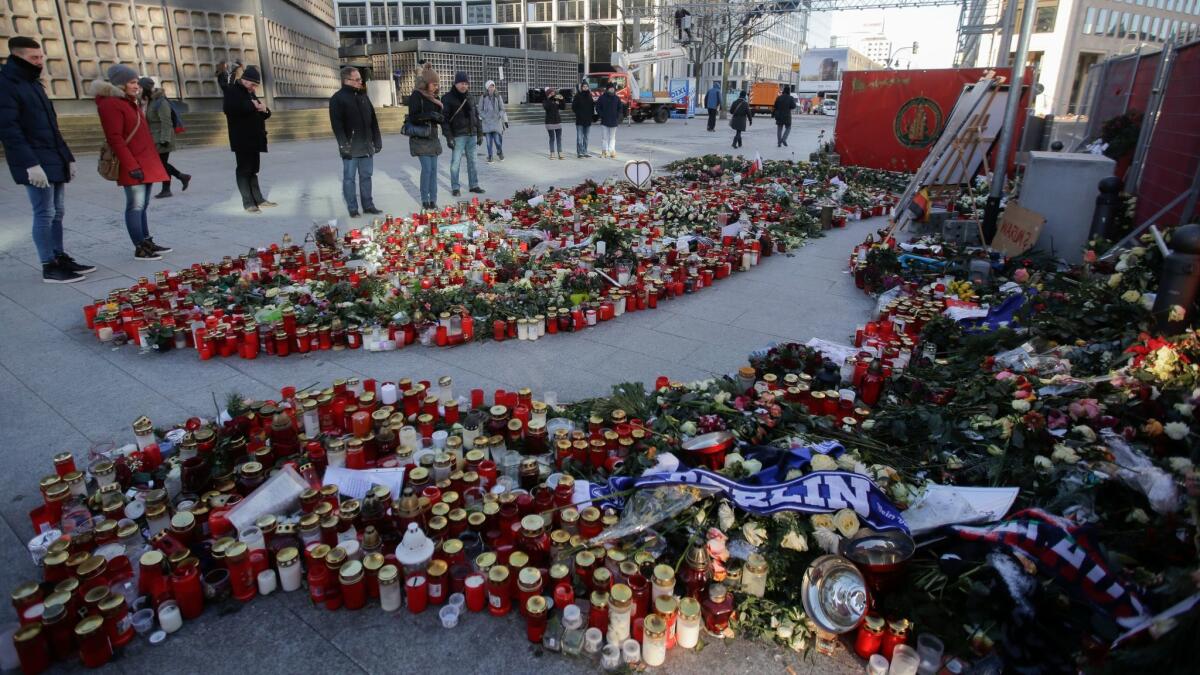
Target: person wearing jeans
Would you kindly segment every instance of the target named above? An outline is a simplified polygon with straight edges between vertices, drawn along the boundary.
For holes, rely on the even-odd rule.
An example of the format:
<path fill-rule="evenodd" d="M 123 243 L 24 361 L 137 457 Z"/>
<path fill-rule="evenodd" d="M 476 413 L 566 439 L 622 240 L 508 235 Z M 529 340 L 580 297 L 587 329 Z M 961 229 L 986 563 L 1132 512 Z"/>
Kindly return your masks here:
<path fill-rule="evenodd" d="M 718 83 L 714 82 L 711 88 L 706 92 L 704 102 L 708 116 L 707 121 L 707 131 L 711 132 L 715 131 L 717 116 L 721 101 L 721 91 Z"/>
<path fill-rule="evenodd" d="M 587 81 L 582 81 L 578 93 L 573 99 L 571 105 L 575 117 L 576 135 L 577 157 L 582 158 L 590 157 L 588 148 L 589 134 L 595 112 L 595 104 Z"/>
<path fill-rule="evenodd" d="M 138 260 L 161 260 L 161 253 L 170 252 L 170 248 L 156 244 L 149 234 L 147 213 L 151 186 L 169 179 L 160 159 L 144 113 L 137 103 L 141 91 L 136 72 L 129 66 L 115 64 L 107 70 L 107 80 L 94 80 L 88 90 L 94 96 L 106 142 L 119 162 L 118 184 L 124 188 L 126 200 L 125 222 L 130 239 L 134 246 L 134 257 Z"/>
<path fill-rule="evenodd" d="M 469 182 L 469 191 L 475 193 L 484 193 L 483 189 L 479 184 L 475 160 L 477 146 L 482 144 L 482 124 L 477 107 L 468 94 L 469 82 L 467 74 L 463 71 L 456 72 L 453 86 L 442 98 L 444 118 L 443 127 L 447 142 L 452 151 L 450 171 L 451 194 L 458 197 L 461 193 L 459 180 L 461 164 L 465 156 Z"/>
<path fill-rule="evenodd" d="M 508 124 L 508 118 L 503 99 L 498 92 L 494 81 L 488 80 L 485 85 L 485 92 L 479 102 L 479 108 L 483 132 L 487 142 L 487 159 L 489 163 L 493 162 L 493 156 L 496 155 L 500 161 L 504 161 L 503 144 L 503 133 Z"/>
<path fill-rule="evenodd" d="M 443 151 L 438 131 L 443 120 L 443 104 L 437 95 L 439 79 L 435 71 L 426 64 L 420 74 L 416 76 L 414 90 L 407 100 L 408 111 L 407 124 L 415 129 L 427 131 L 427 136 L 423 137 L 414 133 L 409 136 L 410 154 L 420 160 L 420 194 L 422 209 L 431 210 L 436 208 L 437 196 L 437 172 L 438 156 Z"/>
<path fill-rule="evenodd" d="M 797 107 L 796 100 L 792 97 L 790 85 L 785 85 L 782 92 L 773 103 L 773 116 L 777 125 L 777 147 L 786 147 L 792 124 L 792 111 Z"/>
<path fill-rule="evenodd" d="M 616 94 L 615 86 L 611 82 L 596 103 L 596 109 L 602 126 L 603 142 L 601 157 L 616 158 L 615 147 L 617 130 L 624 113 L 624 104 Z"/>
<path fill-rule="evenodd" d="M 357 68 L 348 66 L 341 69 L 343 87 L 329 98 L 329 112 L 331 124 L 343 166 L 343 195 L 351 217 L 357 217 L 360 197 L 363 213 L 375 215 L 383 213 L 374 206 L 372 191 L 373 155 L 382 150 L 382 139 L 375 111 L 366 91 L 362 75 Z"/>
<path fill-rule="evenodd" d="M 0 138 L 12 177 L 18 185 L 24 185 L 32 207 L 32 236 L 42 267 L 42 278 L 45 283 L 70 283 L 84 280 L 83 273 L 94 271 L 95 267 L 78 263 L 64 251 L 62 223 L 64 212 L 65 184 L 75 177 L 75 160 L 59 130 L 55 110 L 40 81 L 45 57 L 38 41 L 28 37 L 14 36 L 8 40 L 9 57 L 0 70 Z"/>
<path fill-rule="evenodd" d="M 545 100 L 543 102 L 545 128 L 548 134 L 549 148 L 549 159 L 564 159 L 562 151 L 562 131 L 560 106 L 563 99 L 562 95 L 552 88 L 547 88 Z"/>

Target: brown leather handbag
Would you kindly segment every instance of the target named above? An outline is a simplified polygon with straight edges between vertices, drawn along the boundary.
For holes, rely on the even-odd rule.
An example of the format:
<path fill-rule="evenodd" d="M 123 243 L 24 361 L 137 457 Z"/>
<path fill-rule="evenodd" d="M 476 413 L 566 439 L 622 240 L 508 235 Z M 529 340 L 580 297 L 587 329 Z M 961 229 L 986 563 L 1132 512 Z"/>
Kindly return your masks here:
<path fill-rule="evenodd" d="M 120 164 L 119 159 L 106 140 L 105 143 L 101 146 L 97 169 L 99 174 L 107 180 L 117 182 L 120 177 Z M 131 141 L 134 135 L 140 127 L 143 114 L 138 110 L 135 126 L 129 135 L 125 140 L 126 146 Z"/>

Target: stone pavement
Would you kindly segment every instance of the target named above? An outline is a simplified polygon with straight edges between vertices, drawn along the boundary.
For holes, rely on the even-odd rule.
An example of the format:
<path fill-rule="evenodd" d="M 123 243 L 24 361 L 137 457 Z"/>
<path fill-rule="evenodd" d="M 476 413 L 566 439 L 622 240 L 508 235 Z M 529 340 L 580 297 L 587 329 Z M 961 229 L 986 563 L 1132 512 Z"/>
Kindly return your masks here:
<path fill-rule="evenodd" d="M 176 248 L 160 262 L 135 262 L 121 219 L 121 190 L 96 176 L 93 156 L 80 157 L 80 176 L 67 191 L 66 246 L 74 256 L 100 267 L 84 282 L 65 286 L 41 284 L 29 232 L 29 207 L 23 189 L 6 181 L 0 188 L 0 490 L 0 588 L 11 588 L 36 573 L 23 549 L 32 533 L 27 514 L 37 501 L 36 480 L 52 470 L 50 456 L 68 449 L 83 463 L 92 443 L 131 441 L 130 422 L 142 413 L 163 424 L 211 413 L 228 391 L 261 398 L 276 395 L 282 385 L 326 384 L 344 376 L 433 379 L 450 374 L 458 390 L 532 387 L 535 392 L 555 391 L 562 402 L 607 393 L 612 384 L 664 375 L 686 381 L 727 373 L 744 363 L 747 352 L 772 342 L 815 337 L 844 341 L 872 305 L 844 272 L 847 253 L 869 230 L 864 222 L 813 241 L 791 256 L 772 256 L 750 274 L 739 274 L 705 291 L 575 334 L 529 342 L 479 343 L 446 350 L 412 347 L 393 353 L 327 352 L 301 357 L 198 361 L 194 351 L 141 355 L 132 347 L 110 349 L 98 343 L 83 324 L 82 304 L 155 271 L 182 267 L 278 241 L 288 231 L 299 242 L 311 223 L 337 217 L 347 227 L 340 191 L 340 164 L 331 140 L 277 144 L 264 158 L 261 179 L 268 197 L 282 205 L 257 216 L 243 213 L 233 180 L 233 156 L 221 147 L 173 153 L 172 163 L 195 177 L 188 192 L 150 203 L 150 230 L 157 240 Z M 218 619 L 212 610 L 156 649 L 140 642 L 114 668 L 136 672 L 190 670 L 183 663 L 203 663 L 206 672 L 241 671 L 249 662 L 266 672 L 350 671 L 525 672 L 547 666 L 566 673 L 595 671 L 594 663 L 543 655 L 527 646 L 517 621 L 468 616 L 461 627 L 444 633 L 432 613 L 389 617 L 376 610 L 333 615 L 311 609 L 302 593 L 261 599 Z M 724 122 L 714 134 L 705 132 L 702 120 L 621 127 L 618 142 L 619 160 L 573 158 L 573 129 L 563 131 L 568 160 L 550 162 L 544 155 L 546 136 L 541 126 L 515 126 L 506 134 L 507 161 L 489 165 L 480 158 L 480 180 L 490 197 L 503 198 L 528 185 L 566 185 L 620 174 L 625 159 L 646 157 L 657 167 L 681 157 L 728 152 L 732 134 Z M 858 668 L 850 659 L 803 661 L 796 655 L 736 640 L 707 647 L 702 656 L 672 653 L 667 672 L 688 672 L 702 665 L 713 672 L 848 671 Z M 418 205 L 418 170 L 402 136 L 388 136 L 375 165 L 375 201 L 385 212 L 408 213 Z M 745 135 L 744 156 L 803 159 L 815 148 L 819 130 L 832 131 L 831 118 L 798 116 L 789 148 L 774 148 L 774 126 L 764 118 Z M 440 200 L 448 203 L 448 154 L 442 154 Z M 214 648 L 234 656 L 214 659 Z"/>

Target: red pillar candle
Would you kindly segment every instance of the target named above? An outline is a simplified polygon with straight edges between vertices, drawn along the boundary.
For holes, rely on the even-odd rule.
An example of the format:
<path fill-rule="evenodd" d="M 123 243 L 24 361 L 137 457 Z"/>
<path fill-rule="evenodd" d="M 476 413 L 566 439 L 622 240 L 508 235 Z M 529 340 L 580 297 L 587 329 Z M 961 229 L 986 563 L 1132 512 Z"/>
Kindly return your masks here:
<path fill-rule="evenodd" d="M 495 565 L 488 572 L 488 589 L 489 613 L 495 616 L 503 616 L 509 613 L 511 606 L 510 570 L 502 565 Z"/>
<path fill-rule="evenodd" d="M 854 650 L 861 658 L 866 659 L 880 651 L 882 643 L 885 622 L 881 617 L 874 615 L 867 615 L 857 631 Z"/>
<path fill-rule="evenodd" d="M 487 597 L 486 580 L 483 574 L 476 573 L 468 576 L 465 581 L 464 585 L 465 603 L 468 610 L 472 612 L 481 612 L 488 605 Z"/>
<path fill-rule="evenodd" d="M 539 596 L 528 597 L 524 610 L 527 624 L 527 638 L 531 643 L 540 644 L 547 628 L 549 607 L 545 597 Z"/>
<path fill-rule="evenodd" d="M 365 606 L 367 591 L 364 576 L 364 570 L 362 565 L 359 561 L 351 560 L 342 565 L 339 571 L 339 579 L 344 606 L 348 610 L 359 610 Z"/>
<path fill-rule="evenodd" d="M 230 581 L 233 596 L 240 601 L 247 602 L 253 599 L 257 593 L 257 584 L 248 553 L 248 548 L 244 542 L 237 542 L 226 548 L 225 562 L 230 575 Z"/>
<path fill-rule="evenodd" d="M 171 588 L 172 594 L 180 609 L 182 617 L 186 620 L 190 620 L 199 616 L 203 610 L 203 594 L 198 567 L 194 562 L 180 566 L 175 570 L 171 577 Z"/>
<path fill-rule="evenodd" d="M 50 656 L 48 640 L 42 628 L 42 624 L 38 622 L 25 625 L 18 629 L 12 637 L 23 675 L 36 675 L 47 670 L 50 665 Z M 104 639 L 107 646 L 107 637 L 102 628 L 103 620 L 98 617 L 94 617 L 95 631 Z M 111 648 L 107 656 L 111 659 Z"/>
<path fill-rule="evenodd" d="M 406 603 L 410 612 L 415 614 L 423 612 L 427 605 L 428 599 L 426 578 L 422 575 L 414 575 L 405 580 L 405 589 Z"/>

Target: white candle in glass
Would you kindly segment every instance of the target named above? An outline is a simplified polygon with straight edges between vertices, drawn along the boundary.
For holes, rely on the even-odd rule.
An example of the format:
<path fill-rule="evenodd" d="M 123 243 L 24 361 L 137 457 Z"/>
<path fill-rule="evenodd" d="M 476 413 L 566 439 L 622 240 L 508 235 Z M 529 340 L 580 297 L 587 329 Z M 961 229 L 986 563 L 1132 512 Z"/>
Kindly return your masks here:
<path fill-rule="evenodd" d="M 264 596 L 270 594 L 276 590 L 277 586 L 277 578 L 274 570 L 269 569 L 261 571 L 257 576 L 257 584 L 259 594 Z"/>

